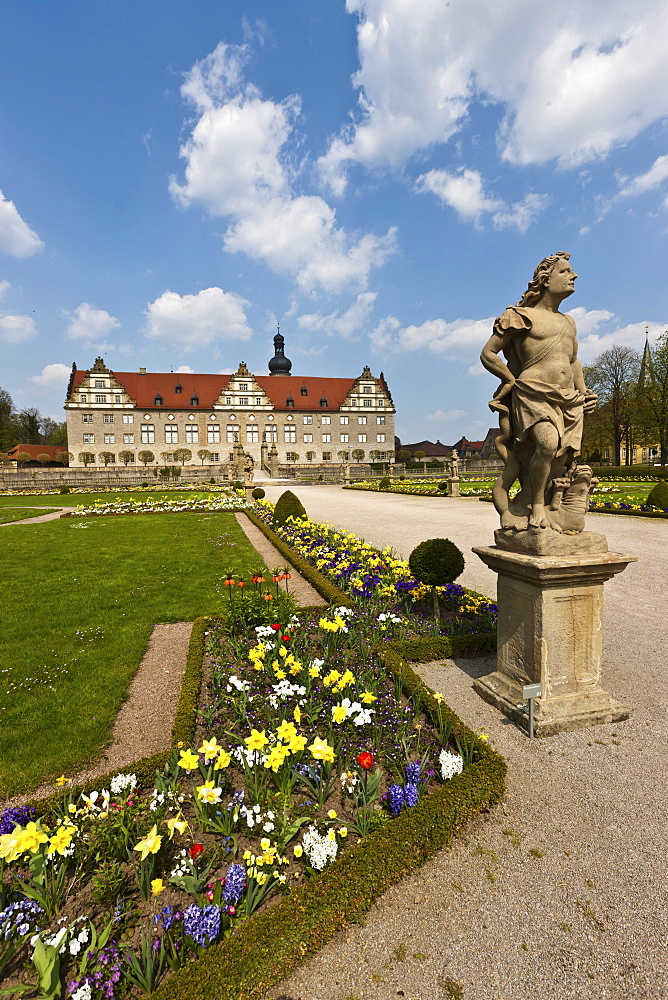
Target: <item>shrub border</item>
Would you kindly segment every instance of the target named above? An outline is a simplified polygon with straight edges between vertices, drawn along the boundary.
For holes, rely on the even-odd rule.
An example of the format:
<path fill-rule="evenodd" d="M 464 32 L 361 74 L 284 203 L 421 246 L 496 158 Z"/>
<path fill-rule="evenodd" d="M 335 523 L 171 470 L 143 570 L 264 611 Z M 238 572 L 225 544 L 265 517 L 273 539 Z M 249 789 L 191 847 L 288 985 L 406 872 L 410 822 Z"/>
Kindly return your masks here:
<path fill-rule="evenodd" d="M 337 862 L 248 923 L 240 926 L 230 938 L 208 950 L 199 960 L 178 971 L 154 993 L 156 1000 L 259 1000 L 267 990 L 283 980 L 310 957 L 319 951 L 337 932 L 352 923 L 359 922 L 377 898 L 423 864 L 451 841 L 461 827 L 480 811 L 499 802 L 504 794 L 506 766 L 502 757 L 472 731 L 444 704 L 441 709 L 444 718 L 452 722 L 455 735 L 474 741 L 479 758 L 462 773 L 430 793 L 416 805 L 351 848 Z M 432 692 L 406 661 L 428 662 L 436 655 L 449 656 L 450 643 L 439 637 L 383 644 L 381 653 L 388 669 L 400 680 L 408 698 L 419 696 L 423 707 L 437 720 L 437 703 Z"/>

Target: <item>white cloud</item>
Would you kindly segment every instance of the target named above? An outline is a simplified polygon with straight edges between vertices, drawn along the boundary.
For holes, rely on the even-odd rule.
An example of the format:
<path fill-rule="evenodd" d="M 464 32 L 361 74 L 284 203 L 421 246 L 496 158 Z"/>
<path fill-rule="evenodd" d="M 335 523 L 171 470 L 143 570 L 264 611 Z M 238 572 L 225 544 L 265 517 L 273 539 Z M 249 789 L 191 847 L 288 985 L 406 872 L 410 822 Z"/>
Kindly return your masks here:
<path fill-rule="evenodd" d="M 567 311 L 568 315 L 572 316 L 575 321 L 579 338 L 586 336 L 594 331 L 603 323 L 607 323 L 609 320 L 614 318 L 614 314 L 606 310 L 588 310 L 583 307 L 577 307 Z"/>
<path fill-rule="evenodd" d="M 2 299 L 6 293 L 11 287 L 10 281 L 4 280 L 0 282 L 0 299 Z"/>
<path fill-rule="evenodd" d="M 478 354 L 491 334 L 493 318 L 476 320 L 460 319 L 450 322 L 441 319 L 429 320 L 419 326 L 411 325 L 403 328 L 395 317 L 386 317 L 370 335 L 371 342 L 377 350 L 391 350 L 397 352 L 409 352 L 423 350 L 452 357 L 468 358 L 473 353 Z"/>
<path fill-rule="evenodd" d="M 320 197 L 296 194 L 293 190 L 298 171 L 290 161 L 290 140 L 300 112 L 300 99 L 294 95 L 281 102 L 263 99 L 256 87 L 243 83 L 242 68 L 248 53 L 246 46 L 236 47 L 220 43 L 214 51 L 191 70 L 181 91 L 184 98 L 194 104 L 199 117 L 187 142 L 181 147 L 180 154 L 185 161 L 185 183 L 170 180 L 170 190 L 175 200 L 185 207 L 199 201 L 213 215 L 232 218 L 223 240 L 227 252 L 242 252 L 267 264 L 276 273 L 294 275 L 300 288 L 309 294 L 318 289 L 336 293 L 347 287 L 366 288 L 371 268 L 382 264 L 395 247 L 395 229 L 390 229 L 382 238 L 369 234 L 359 237 L 337 227 L 335 211 Z"/>
<path fill-rule="evenodd" d="M 181 365 L 175 369 L 175 373 L 194 373 L 194 369 L 187 365 Z"/>
<path fill-rule="evenodd" d="M 204 349 L 220 341 L 235 340 L 248 340 L 253 334 L 247 322 L 245 307 L 250 303 L 237 294 L 225 292 L 220 287 L 211 287 L 195 294 L 182 296 L 169 290 L 149 304 L 146 310 L 146 336 L 163 342 L 182 351 Z"/>
<path fill-rule="evenodd" d="M 67 386 L 71 372 L 71 368 L 62 363 L 52 363 L 43 367 L 39 375 L 29 377 L 30 381 L 35 384 L 46 390 L 55 389 L 60 389 L 65 390 Z"/>
<path fill-rule="evenodd" d="M 359 333 L 363 328 L 374 306 L 377 296 L 376 292 L 365 292 L 358 295 L 356 299 L 347 310 L 341 312 L 335 311 L 327 315 L 319 313 L 309 314 L 304 314 L 298 317 L 298 326 L 311 332 L 324 331 L 327 335 L 340 337 L 348 341 L 359 340 Z"/>
<path fill-rule="evenodd" d="M 2 191 L 0 189 L 0 251 L 19 258 L 28 258 L 43 248 L 44 244 L 37 234 L 27 225 L 18 212 L 13 202 L 6 199 Z"/>
<path fill-rule="evenodd" d="M 430 414 L 427 414 L 424 419 L 429 422 L 446 423 L 468 415 L 467 411 L 457 409 L 448 411 L 444 411 L 439 409 Z"/>
<path fill-rule="evenodd" d="M 444 169 L 434 169 L 418 177 L 415 186 L 417 191 L 434 193 L 443 203 L 453 208 L 464 221 L 472 222 L 479 228 L 482 216 L 491 215 L 494 228 L 498 230 L 513 227 L 524 233 L 547 204 L 547 196 L 533 193 L 529 193 L 521 202 L 508 204 L 502 200 L 489 197 L 485 192 L 483 178 L 477 170 L 462 167 L 456 172 L 450 172 Z"/>
<path fill-rule="evenodd" d="M 347 0 L 347 11 L 358 16 L 358 70 L 352 80 L 359 93 L 358 111 L 353 123 L 333 139 L 318 163 L 322 177 L 337 195 L 344 194 L 349 166 L 357 162 L 369 168 L 401 169 L 415 153 L 445 142 L 465 125 L 473 102 L 495 103 L 505 116 L 497 137 L 501 158 L 515 164 L 537 164 L 556 159 L 565 168 L 606 156 L 612 148 L 635 138 L 644 128 L 668 114 L 668 62 L 665 58 L 668 7 L 663 0 L 637 0 L 631 8 L 624 0 L 609 0 L 601 17 L 600 0 L 581 0 L 576 4 L 544 4 L 537 8 L 534 0 L 507 0 L 502 4 L 473 0 L 461 5 L 428 0 L 413 5 L 405 0 Z"/>
<path fill-rule="evenodd" d="M 19 345 L 35 337 L 38 331 L 35 322 L 31 317 L 24 315 L 7 315 L 0 318 L 0 341 L 12 345 Z"/>
<path fill-rule="evenodd" d="M 616 199 L 635 197 L 654 189 L 665 181 L 668 177 L 668 155 L 663 155 L 656 159 L 648 171 L 631 179 L 625 178 L 620 189 L 616 195 Z"/>
<path fill-rule="evenodd" d="M 120 327 L 120 322 L 105 310 L 96 308 L 87 302 L 83 302 L 71 312 L 64 312 L 63 315 L 69 318 L 67 333 L 70 338 L 97 342 L 102 341 L 116 328 Z"/>
<path fill-rule="evenodd" d="M 642 321 L 621 326 L 617 325 L 611 329 L 593 333 L 578 337 L 579 345 L 578 355 L 583 364 L 591 363 L 599 354 L 613 346 L 621 345 L 630 347 L 642 352 L 647 334 L 651 343 L 668 329 L 668 322 L 660 323 L 649 321 Z"/>

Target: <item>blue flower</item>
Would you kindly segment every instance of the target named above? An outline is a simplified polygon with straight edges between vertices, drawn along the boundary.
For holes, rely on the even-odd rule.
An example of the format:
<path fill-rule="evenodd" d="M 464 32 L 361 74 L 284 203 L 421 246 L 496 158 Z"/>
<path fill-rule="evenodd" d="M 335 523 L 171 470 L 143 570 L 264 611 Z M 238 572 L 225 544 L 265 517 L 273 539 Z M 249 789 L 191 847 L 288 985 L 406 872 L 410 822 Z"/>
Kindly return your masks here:
<path fill-rule="evenodd" d="M 196 903 L 192 903 L 184 912 L 183 925 L 185 933 L 189 935 L 197 945 L 208 947 L 217 937 L 220 931 L 221 923 L 220 908 L 212 904 L 204 907 L 199 907 Z"/>
<path fill-rule="evenodd" d="M 240 864 L 233 864 L 229 866 L 223 889 L 223 897 L 226 903 L 238 903 L 246 887 L 246 874 L 244 866 Z"/>

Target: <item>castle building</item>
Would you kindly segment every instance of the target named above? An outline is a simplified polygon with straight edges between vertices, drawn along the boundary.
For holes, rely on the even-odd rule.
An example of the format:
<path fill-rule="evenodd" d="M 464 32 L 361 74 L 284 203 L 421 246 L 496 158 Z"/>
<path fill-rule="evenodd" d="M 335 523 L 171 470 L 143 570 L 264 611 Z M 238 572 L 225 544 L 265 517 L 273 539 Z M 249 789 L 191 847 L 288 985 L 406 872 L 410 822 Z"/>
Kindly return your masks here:
<path fill-rule="evenodd" d="M 292 362 L 284 354 L 284 337 L 278 332 L 274 338 L 275 353 L 269 362 L 269 375 L 253 375 L 242 361 L 234 375 L 182 373 L 120 372 L 111 371 L 100 356 L 88 371 L 72 367 L 65 405 L 69 451 L 75 456 L 69 467 L 116 465 L 157 465 L 214 466 L 232 461 L 235 443 L 252 458 L 256 469 L 290 463 L 311 464 L 394 460 L 394 405 L 384 376 L 374 377 L 367 366 L 357 378 L 291 375 Z"/>

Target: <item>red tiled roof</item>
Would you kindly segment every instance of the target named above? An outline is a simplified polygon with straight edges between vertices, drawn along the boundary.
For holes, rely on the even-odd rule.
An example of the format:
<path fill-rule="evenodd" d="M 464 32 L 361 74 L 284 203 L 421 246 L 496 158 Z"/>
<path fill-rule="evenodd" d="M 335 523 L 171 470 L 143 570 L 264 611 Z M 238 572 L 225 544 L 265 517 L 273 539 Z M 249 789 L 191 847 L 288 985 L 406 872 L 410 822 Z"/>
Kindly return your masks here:
<path fill-rule="evenodd" d="M 434 456 L 445 456 L 449 458 L 454 446 L 443 445 L 439 440 L 435 443 L 427 440 L 413 444 L 402 445 L 402 447 L 414 454 L 417 450 L 425 452 L 425 457 Z"/>
<path fill-rule="evenodd" d="M 113 376 L 125 389 L 138 408 L 151 410 L 192 409 L 211 409 L 230 380 L 230 375 L 199 374 L 193 373 L 157 373 L 113 372 Z M 320 408 L 323 412 L 338 410 L 356 382 L 357 378 L 341 378 L 285 375 L 281 376 L 250 376 L 266 394 L 276 410 L 312 411 Z M 88 372 L 78 369 L 74 374 L 70 395 L 79 387 Z M 200 402 L 192 407 L 190 400 L 194 394 Z M 156 396 L 162 397 L 162 405 L 155 405 Z M 327 401 L 327 406 L 320 407 L 320 400 L 324 397 Z M 183 388 L 180 394 L 174 390 L 178 383 Z M 295 406 L 289 406 L 287 401 L 290 396 Z M 307 394 L 302 396 L 301 387 L 306 388 Z"/>
<path fill-rule="evenodd" d="M 7 457 L 15 461 L 16 455 L 21 452 L 29 454 L 33 460 L 39 455 L 44 454 L 48 455 L 54 461 L 56 454 L 68 451 L 66 445 L 24 444 L 18 444 L 7 450 Z"/>

